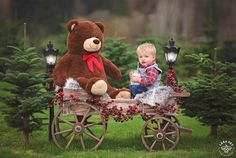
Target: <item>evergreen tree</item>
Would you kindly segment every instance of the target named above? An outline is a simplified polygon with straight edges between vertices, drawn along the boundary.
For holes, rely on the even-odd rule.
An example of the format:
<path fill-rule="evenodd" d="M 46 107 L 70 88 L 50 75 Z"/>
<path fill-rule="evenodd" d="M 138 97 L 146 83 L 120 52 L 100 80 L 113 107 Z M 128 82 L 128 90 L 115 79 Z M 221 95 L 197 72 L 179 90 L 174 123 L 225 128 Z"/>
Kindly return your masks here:
<path fill-rule="evenodd" d="M 0 98 L 8 97 L 14 95 L 9 92 L 9 91 L 17 89 L 16 88 L 16 86 L 9 83 L 0 81 Z"/>
<path fill-rule="evenodd" d="M 236 110 L 236 64 L 232 63 L 223 63 L 216 60 L 216 52 L 213 60 L 209 58 L 209 56 L 205 54 L 196 54 L 188 55 L 188 57 L 192 59 L 196 68 L 199 68 L 199 74 L 190 81 L 186 86 L 187 90 L 191 93 L 191 97 L 187 98 L 186 99 L 183 104 L 184 109 L 183 112 L 187 115 L 193 117 L 197 117 L 203 124 L 211 126 L 211 131 L 210 135 L 217 137 L 217 130 L 219 126 L 227 124 L 228 125 L 232 124 L 236 122 L 235 114 Z"/>
<path fill-rule="evenodd" d="M 39 117 L 36 113 L 43 113 L 43 109 L 47 107 L 49 101 L 52 96 L 48 93 L 44 87 L 43 83 L 45 83 L 46 79 L 46 74 L 39 72 L 40 65 L 42 65 L 42 60 L 38 56 L 34 48 L 20 49 L 16 47 L 11 46 L 15 54 L 9 58 L 5 58 L 6 64 L 7 69 L 3 79 L 6 83 L 7 82 L 15 88 L 10 88 L 6 89 L 2 88 L 1 91 L 6 90 L 4 91 L 9 91 L 10 95 L 4 98 L 3 100 L 7 106 L 6 108 L 2 110 L 4 115 L 4 119 L 10 127 L 17 128 L 18 130 L 23 132 L 24 140 L 25 144 L 29 144 L 29 134 L 35 130 L 39 129 L 43 122 L 43 118 Z"/>
<path fill-rule="evenodd" d="M 108 38 L 105 43 L 105 45 L 103 51 L 103 56 L 107 58 L 113 62 L 120 70 L 122 75 L 122 79 L 120 82 L 114 81 L 109 81 L 113 86 L 118 87 L 124 87 L 128 86 L 129 80 L 129 76 L 128 74 L 131 68 L 134 69 L 137 67 L 136 53 L 134 51 L 130 51 L 128 50 L 128 46 L 123 43 L 121 39 L 112 39 Z"/>

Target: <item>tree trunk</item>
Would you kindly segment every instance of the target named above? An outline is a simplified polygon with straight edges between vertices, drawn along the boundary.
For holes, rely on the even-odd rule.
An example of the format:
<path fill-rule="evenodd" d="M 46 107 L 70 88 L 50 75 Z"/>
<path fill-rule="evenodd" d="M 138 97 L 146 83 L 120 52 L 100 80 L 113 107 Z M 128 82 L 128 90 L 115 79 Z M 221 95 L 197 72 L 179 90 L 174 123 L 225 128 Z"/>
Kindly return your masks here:
<path fill-rule="evenodd" d="M 218 133 L 217 131 L 218 129 L 218 125 L 212 125 L 211 127 L 210 136 L 215 137 L 217 137 Z"/>
<path fill-rule="evenodd" d="M 28 117 L 27 115 L 23 117 L 23 129 L 24 143 L 25 145 L 29 144 L 29 115 Z"/>

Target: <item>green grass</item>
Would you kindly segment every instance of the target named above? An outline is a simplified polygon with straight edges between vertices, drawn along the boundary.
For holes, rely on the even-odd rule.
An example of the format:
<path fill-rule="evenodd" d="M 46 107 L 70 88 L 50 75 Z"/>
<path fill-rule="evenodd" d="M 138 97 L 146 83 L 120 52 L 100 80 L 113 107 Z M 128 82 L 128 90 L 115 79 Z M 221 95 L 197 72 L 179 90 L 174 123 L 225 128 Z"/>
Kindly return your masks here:
<path fill-rule="evenodd" d="M 198 158 L 213 157 L 211 158 L 221 157 L 217 149 L 219 142 L 223 140 L 231 140 L 236 146 L 236 137 L 231 130 L 222 130 L 221 135 L 216 139 L 208 137 L 209 131 L 209 127 L 203 126 L 197 121 L 195 119 L 184 116 L 178 116 L 182 126 L 192 128 L 193 132 L 192 134 L 181 134 L 180 141 L 176 150 L 165 152 L 160 151 L 148 152 L 143 145 L 140 137 L 141 129 L 144 123 L 141 118 L 137 116 L 134 119 L 124 123 L 117 123 L 110 118 L 104 141 L 97 151 L 85 150 L 87 151 L 81 151 L 80 149 L 74 148 L 66 150 L 62 150 L 56 147 L 53 143 L 48 141 L 48 127 L 46 124 L 42 130 L 33 133 L 30 138 L 30 143 L 27 147 L 23 143 L 23 138 L 22 133 L 17 131 L 13 128 L 9 128 L 3 120 L 3 116 L 0 116 L 0 158 L 70 158 L 86 157 L 101 158 L 143 158 L 150 157 L 157 158 L 168 157 L 172 158 L 185 157 Z M 235 157 L 235 151 L 232 157 Z"/>

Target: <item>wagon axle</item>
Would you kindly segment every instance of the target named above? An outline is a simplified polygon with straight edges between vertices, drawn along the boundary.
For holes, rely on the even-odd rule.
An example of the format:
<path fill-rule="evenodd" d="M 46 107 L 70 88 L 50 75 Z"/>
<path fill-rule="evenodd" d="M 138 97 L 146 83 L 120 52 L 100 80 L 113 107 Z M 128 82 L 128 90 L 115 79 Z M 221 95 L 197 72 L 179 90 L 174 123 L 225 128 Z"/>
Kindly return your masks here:
<path fill-rule="evenodd" d="M 156 133 L 155 131 L 154 137 L 155 135 L 155 139 L 159 142 L 165 139 L 165 133 L 162 131 L 157 131 Z"/>
<path fill-rule="evenodd" d="M 75 134 L 83 134 L 84 130 L 84 125 L 79 123 L 77 125 L 76 123 L 73 130 Z"/>

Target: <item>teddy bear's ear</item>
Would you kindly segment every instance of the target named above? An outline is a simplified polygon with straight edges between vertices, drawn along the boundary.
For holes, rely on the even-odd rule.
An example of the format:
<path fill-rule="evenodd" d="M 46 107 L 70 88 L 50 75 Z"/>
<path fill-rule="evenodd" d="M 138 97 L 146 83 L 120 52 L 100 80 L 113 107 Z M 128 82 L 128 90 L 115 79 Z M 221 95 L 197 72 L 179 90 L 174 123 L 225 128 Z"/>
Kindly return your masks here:
<path fill-rule="evenodd" d="M 78 21 L 74 20 L 72 20 L 68 22 L 67 27 L 68 31 L 71 32 L 78 23 Z"/>
<path fill-rule="evenodd" d="M 101 30 L 103 34 L 104 32 L 104 25 L 100 22 L 95 22 L 95 23 Z"/>

